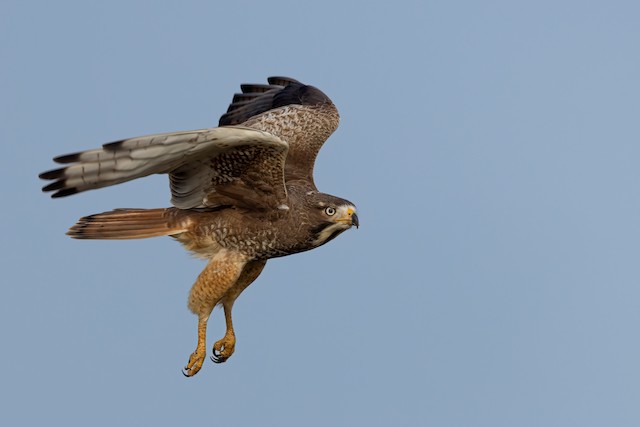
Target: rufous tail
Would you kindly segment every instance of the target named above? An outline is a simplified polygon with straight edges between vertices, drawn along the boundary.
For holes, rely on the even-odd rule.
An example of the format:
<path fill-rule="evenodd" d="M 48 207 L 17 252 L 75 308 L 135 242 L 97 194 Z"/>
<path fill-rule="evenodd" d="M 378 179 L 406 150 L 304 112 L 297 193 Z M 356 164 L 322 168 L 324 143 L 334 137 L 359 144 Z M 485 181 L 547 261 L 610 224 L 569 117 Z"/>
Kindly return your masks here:
<path fill-rule="evenodd" d="M 118 209 L 81 218 L 66 234 L 73 238 L 80 239 L 138 239 L 178 234 L 187 230 L 185 221 L 177 221 L 175 217 L 175 209 L 169 208 L 162 208 L 158 209 Z"/>

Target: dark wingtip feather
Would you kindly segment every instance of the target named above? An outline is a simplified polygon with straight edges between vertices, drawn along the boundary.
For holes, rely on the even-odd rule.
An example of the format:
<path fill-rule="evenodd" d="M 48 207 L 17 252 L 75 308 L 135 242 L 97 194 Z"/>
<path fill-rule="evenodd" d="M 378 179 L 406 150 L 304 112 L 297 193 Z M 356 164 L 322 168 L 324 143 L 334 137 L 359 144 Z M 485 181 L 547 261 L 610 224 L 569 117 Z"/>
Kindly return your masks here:
<path fill-rule="evenodd" d="M 296 104 L 303 105 L 317 105 L 326 104 L 331 102 L 328 96 L 318 89 L 312 86 L 306 85 L 299 83 L 291 83 L 274 95 L 272 108 L 275 108 L 283 106 Z"/>
<path fill-rule="evenodd" d="M 119 148 L 125 140 L 119 140 L 117 141 L 112 142 L 104 144 L 103 143 L 103 148 L 107 150 L 115 150 Z"/>
<path fill-rule="evenodd" d="M 293 83 L 301 84 L 300 82 L 292 78 L 280 76 L 272 76 L 267 78 L 267 80 L 269 84 L 273 85 L 282 86 L 286 86 Z"/>
<path fill-rule="evenodd" d="M 224 126 L 240 124 L 250 118 L 275 108 L 291 105 L 302 105 L 317 106 L 331 104 L 329 97 L 315 87 L 306 85 L 292 78 L 279 76 L 268 77 L 269 84 L 241 84 L 242 94 L 235 94 L 231 104 L 225 114 L 220 117 L 219 126 Z"/>
<path fill-rule="evenodd" d="M 242 84 L 240 85 L 242 93 L 263 93 L 276 88 L 270 85 L 260 84 Z"/>
<path fill-rule="evenodd" d="M 52 191 L 62 189 L 65 185 L 65 180 L 58 180 L 43 187 L 42 190 L 44 192 Z"/>
<path fill-rule="evenodd" d="M 249 93 L 245 94 L 241 93 L 235 93 L 231 103 L 236 103 L 245 101 L 249 101 L 254 99 L 260 96 L 260 94 L 254 93 Z"/>
<path fill-rule="evenodd" d="M 71 188 L 65 188 L 60 190 L 55 193 L 53 193 L 51 197 L 54 198 L 59 198 L 64 197 L 75 194 L 79 192 L 77 188 L 73 187 Z"/>
<path fill-rule="evenodd" d="M 51 180 L 57 179 L 62 177 L 66 168 L 59 168 L 57 169 L 51 170 L 43 172 L 38 175 L 40 179 Z"/>
<path fill-rule="evenodd" d="M 54 162 L 64 164 L 69 163 L 73 163 L 78 161 L 80 157 L 81 153 L 77 152 L 78 153 L 74 153 L 58 156 L 53 158 Z"/>

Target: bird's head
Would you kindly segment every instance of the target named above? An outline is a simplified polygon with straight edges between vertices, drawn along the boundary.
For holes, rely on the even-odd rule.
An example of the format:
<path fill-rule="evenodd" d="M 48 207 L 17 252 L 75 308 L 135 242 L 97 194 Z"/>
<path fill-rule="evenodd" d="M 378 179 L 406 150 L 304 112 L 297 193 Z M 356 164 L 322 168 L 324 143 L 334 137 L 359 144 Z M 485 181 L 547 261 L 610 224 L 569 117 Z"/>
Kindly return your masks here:
<path fill-rule="evenodd" d="M 335 238 L 340 234 L 353 226 L 360 227 L 355 205 L 347 200 L 321 193 L 314 193 L 309 201 L 310 207 L 310 219 L 313 225 L 312 231 L 312 235 L 314 246 L 319 246 Z"/>

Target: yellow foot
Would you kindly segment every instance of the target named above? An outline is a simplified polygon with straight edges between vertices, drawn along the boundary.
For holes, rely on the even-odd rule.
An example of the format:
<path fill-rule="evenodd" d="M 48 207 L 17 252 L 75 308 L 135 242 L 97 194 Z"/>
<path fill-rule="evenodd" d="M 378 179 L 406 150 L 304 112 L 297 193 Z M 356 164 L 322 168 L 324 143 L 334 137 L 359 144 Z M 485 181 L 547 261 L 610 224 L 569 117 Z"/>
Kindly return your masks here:
<path fill-rule="evenodd" d="M 216 363 L 222 363 L 226 361 L 234 352 L 236 340 L 234 335 L 225 335 L 225 337 L 215 343 L 213 347 L 213 355 L 211 356 L 211 360 Z"/>
<path fill-rule="evenodd" d="M 205 359 L 206 353 L 205 349 L 198 349 L 190 355 L 189 361 L 186 367 L 181 371 L 186 377 L 190 377 L 198 373 L 202 366 Z"/>

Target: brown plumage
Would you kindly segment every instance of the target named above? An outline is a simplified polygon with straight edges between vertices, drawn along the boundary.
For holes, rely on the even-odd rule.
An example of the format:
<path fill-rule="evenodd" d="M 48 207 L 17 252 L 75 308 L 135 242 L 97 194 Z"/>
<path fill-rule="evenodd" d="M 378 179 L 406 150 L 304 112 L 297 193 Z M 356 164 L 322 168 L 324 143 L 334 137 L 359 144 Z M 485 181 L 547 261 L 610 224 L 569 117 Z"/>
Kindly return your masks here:
<path fill-rule="evenodd" d="M 77 239 L 134 239 L 172 235 L 178 234 L 187 231 L 189 221 L 186 217 L 181 221 L 177 218 L 179 211 L 162 208 L 158 209 L 118 209 L 111 211 L 80 218 L 77 222 L 66 234 Z"/>
<path fill-rule="evenodd" d="M 256 279 L 269 259 L 312 249 L 329 241 L 358 222 L 354 205 L 346 200 L 319 192 L 313 181 L 313 169 L 316 157 L 322 145 L 338 126 L 339 115 L 331 100 L 318 89 L 284 77 L 270 77 L 267 85 L 247 84 L 241 86 L 242 93 L 235 95 L 227 112 L 220 119 L 218 127 L 193 131 L 159 134 L 127 139 L 103 145 L 102 148 L 56 157 L 55 161 L 67 166 L 40 174 L 41 178 L 53 181 L 42 189 L 51 192 L 54 198 L 112 185 L 156 173 L 168 173 L 173 207 L 157 209 L 118 209 L 81 218 L 67 233 L 76 239 L 133 239 L 171 235 L 193 253 L 209 261 L 190 291 L 188 307 L 198 316 L 198 344 L 183 372 L 190 377 L 199 371 L 205 358 L 206 325 L 214 305 L 221 304 L 224 310 L 227 327 L 226 335 L 214 344 L 212 360 L 218 363 L 226 361 L 234 352 L 235 338 L 231 313 L 234 302 L 241 292 Z"/>

